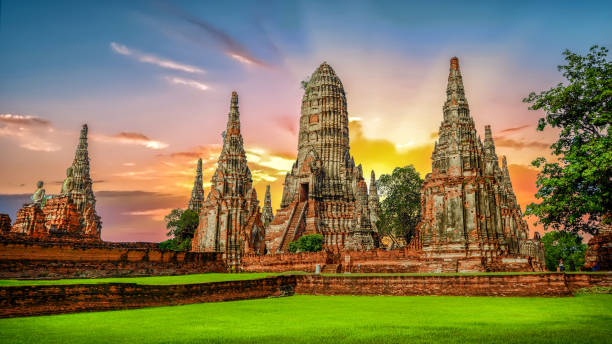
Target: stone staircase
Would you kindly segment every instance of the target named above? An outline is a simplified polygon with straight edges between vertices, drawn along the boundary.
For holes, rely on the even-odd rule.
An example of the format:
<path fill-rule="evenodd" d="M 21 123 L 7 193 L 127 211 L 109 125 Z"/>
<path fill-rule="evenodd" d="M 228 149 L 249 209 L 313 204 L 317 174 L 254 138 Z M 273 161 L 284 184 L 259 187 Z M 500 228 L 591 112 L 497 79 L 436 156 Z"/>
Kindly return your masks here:
<path fill-rule="evenodd" d="M 321 273 L 340 273 L 341 271 L 341 264 L 326 264 L 321 271 Z"/>
<path fill-rule="evenodd" d="M 281 252 L 289 252 L 289 245 L 291 241 L 294 241 L 297 228 L 307 202 L 300 202 L 296 207 L 293 217 L 291 219 L 281 247 Z"/>

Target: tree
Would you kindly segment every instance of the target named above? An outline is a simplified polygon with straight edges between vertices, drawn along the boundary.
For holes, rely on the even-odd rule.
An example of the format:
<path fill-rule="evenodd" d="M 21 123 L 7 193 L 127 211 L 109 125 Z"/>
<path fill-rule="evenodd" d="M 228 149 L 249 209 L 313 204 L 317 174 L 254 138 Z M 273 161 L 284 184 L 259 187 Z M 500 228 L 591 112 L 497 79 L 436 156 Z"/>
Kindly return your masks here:
<path fill-rule="evenodd" d="M 302 236 L 296 241 L 290 242 L 289 247 L 289 251 L 294 253 L 299 251 L 302 252 L 316 252 L 321 250 L 323 245 L 323 234 L 310 234 Z"/>
<path fill-rule="evenodd" d="M 547 233 L 542 237 L 542 241 L 545 251 L 545 258 L 546 268 L 551 271 L 556 271 L 556 270 L 561 258 L 567 271 L 576 271 L 584 268 L 585 256 L 587 245 L 582 243 L 582 237 L 574 233 L 559 231 L 552 231 Z"/>
<path fill-rule="evenodd" d="M 395 241 L 395 237 L 404 237 L 408 243 L 414 234 L 417 225 L 421 218 L 420 191 L 423 185 L 423 181 L 418 173 L 412 165 L 402 167 L 396 167 L 391 174 L 385 174 L 381 175 L 377 182 L 378 191 L 381 197 L 381 206 L 380 217 L 377 224 L 380 237 L 388 236 Z"/>
<path fill-rule="evenodd" d="M 189 209 L 185 210 L 176 208 L 172 210 L 165 218 L 166 223 L 166 227 L 168 230 L 167 235 L 170 239 L 160 243 L 160 248 L 169 250 L 182 251 L 187 251 L 191 249 L 191 241 L 199 223 L 199 216 L 197 212 Z"/>
<path fill-rule="evenodd" d="M 585 57 L 566 50 L 563 54 L 567 65 L 559 65 L 558 69 L 567 80 L 567 84 L 560 83 L 555 87 L 537 94 L 533 92 L 522 101 L 531 103 L 530 110 L 544 110 L 545 117 L 539 119 L 537 130 L 541 131 L 548 126 L 560 129 L 559 139 L 551 145 L 555 160 L 550 162 L 541 156 L 531 163 L 541 169 L 537 178 L 537 190 L 536 197 L 541 203 L 532 203 L 527 207 L 526 214 L 535 215 L 544 227 L 573 232 L 583 231 L 595 235 L 601 222 L 608 223 L 612 220 L 612 139 L 610 135 L 610 125 L 612 121 L 612 62 L 607 59 L 608 48 L 593 46 Z"/>

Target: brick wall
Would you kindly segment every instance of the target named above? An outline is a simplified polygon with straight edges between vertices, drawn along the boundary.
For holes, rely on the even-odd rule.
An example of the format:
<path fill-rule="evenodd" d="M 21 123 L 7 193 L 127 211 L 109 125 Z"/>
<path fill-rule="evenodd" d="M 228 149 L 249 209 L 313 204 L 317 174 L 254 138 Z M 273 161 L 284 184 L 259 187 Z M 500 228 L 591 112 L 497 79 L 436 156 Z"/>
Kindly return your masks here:
<path fill-rule="evenodd" d="M 288 253 L 272 255 L 242 257 L 242 271 L 257 272 L 270 272 L 299 271 L 314 272 L 316 264 L 320 264 L 323 269 L 326 264 L 340 264 L 340 272 L 383 273 L 446 273 L 469 272 L 506 271 L 512 272 L 523 271 L 542 271 L 542 267 L 534 263 L 527 257 L 514 256 L 510 257 L 499 256 L 488 260 L 481 257 L 459 258 L 455 257 L 449 258 L 427 258 L 420 252 L 407 248 L 394 250 L 385 250 L 379 249 L 364 251 L 324 251 L 312 253 Z"/>
<path fill-rule="evenodd" d="M 271 255 L 257 256 L 251 255 L 242 257 L 242 269 L 246 272 L 274 272 L 297 271 L 314 272 L 316 264 L 325 265 L 327 261 L 333 260 L 333 253 L 325 251 L 321 251 L 319 252 L 291 253 Z"/>
<path fill-rule="evenodd" d="M 331 276 L 309 275 L 302 276 L 297 285 L 296 293 L 318 295 L 385 295 L 400 296 L 423 295 L 476 296 L 569 296 L 578 289 L 593 286 L 601 286 L 612 287 L 612 274 L 600 274 L 596 275 L 544 273 L 540 274 L 492 275 L 441 275 L 419 276 Z"/>
<path fill-rule="evenodd" d="M 138 308 L 154 306 L 162 306 L 261 298 L 293 295 L 296 283 L 296 276 L 280 276 L 254 280 L 175 285 L 141 285 L 129 283 L 86 284 L 68 285 L 0 287 L 0 317 L 9 317 L 109 310 Z"/>
<path fill-rule="evenodd" d="M 193 273 L 216 272 L 225 272 L 226 268 L 220 253 L 202 253 L 163 251 L 159 250 L 157 244 L 149 243 L 77 243 L 55 242 L 29 242 L 5 240 L 0 242 L 0 278 L 94 278 L 105 277 L 171 275 Z"/>
<path fill-rule="evenodd" d="M 289 296 L 294 293 L 317 295 L 380 295 L 401 296 L 424 295 L 487 296 L 571 296 L 576 290 L 595 286 L 612 288 L 612 273 L 598 274 L 582 274 L 538 273 L 539 274 L 482 275 L 375 276 L 352 275 L 334 276 L 306 275 L 269 277 L 264 279 L 179 285 L 141 285 L 129 283 L 83 284 L 72 285 L 0 287 L 0 317 L 8 317 L 148 307 L 272 297 Z"/>

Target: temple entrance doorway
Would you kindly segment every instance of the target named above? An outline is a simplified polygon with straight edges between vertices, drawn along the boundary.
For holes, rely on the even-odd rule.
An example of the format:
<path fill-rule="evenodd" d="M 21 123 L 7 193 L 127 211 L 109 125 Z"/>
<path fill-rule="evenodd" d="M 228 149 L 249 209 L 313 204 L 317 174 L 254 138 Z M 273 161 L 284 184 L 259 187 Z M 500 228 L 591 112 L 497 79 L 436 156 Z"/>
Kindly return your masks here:
<path fill-rule="evenodd" d="M 301 184 L 300 185 L 300 190 L 299 201 L 302 202 L 307 201 L 308 197 L 309 187 L 309 183 L 303 183 Z"/>

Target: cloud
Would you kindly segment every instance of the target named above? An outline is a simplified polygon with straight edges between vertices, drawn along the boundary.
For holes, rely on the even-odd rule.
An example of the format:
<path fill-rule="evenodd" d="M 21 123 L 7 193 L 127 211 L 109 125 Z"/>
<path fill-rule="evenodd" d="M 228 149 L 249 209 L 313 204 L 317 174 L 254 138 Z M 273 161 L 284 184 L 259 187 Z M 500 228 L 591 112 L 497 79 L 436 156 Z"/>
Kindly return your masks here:
<path fill-rule="evenodd" d="M 50 121 L 36 116 L 12 114 L 0 114 L 0 136 L 9 137 L 16 141 L 22 148 L 33 151 L 46 152 L 54 152 L 60 150 L 60 146 L 48 140 L 46 137 L 55 131 Z"/>
<path fill-rule="evenodd" d="M 535 141 L 519 141 L 501 136 L 502 137 L 494 137 L 495 147 L 504 147 L 511 148 L 519 150 L 526 148 L 543 149 L 549 148 L 551 144 L 543 142 Z"/>
<path fill-rule="evenodd" d="M 53 152 L 58 151 L 62 148 L 61 147 L 52 143 L 42 140 L 33 140 L 35 141 L 28 142 L 20 145 L 20 147 L 27 149 L 27 150 L 43 152 Z"/>
<path fill-rule="evenodd" d="M 167 77 L 166 80 L 173 84 L 184 85 L 195 88 L 200 90 L 205 91 L 209 89 L 209 86 L 205 84 L 195 80 L 176 77 Z"/>
<path fill-rule="evenodd" d="M 202 32 L 213 40 L 218 45 L 225 55 L 245 65 L 256 65 L 262 67 L 269 67 L 269 64 L 254 56 L 254 54 L 236 39 L 226 32 L 216 27 L 209 23 L 190 14 L 175 6 L 169 2 L 160 2 L 166 13 L 170 13 L 199 29 L 201 32 L 197 34 L 189 33 L 183 33 L 187 38 L 202 45 Z"/>
<path fill-rule="evenodd" d="M 164 220 L 165 216 L 169 214 L 172 210 L 174 208 L 161 208 L 157 209 L 152 209 L 136 211 L 131 211 L 122 213 L 123 215 L 138 216 L 147 216 L 152 218 L 153 220 L 160 221 Z"/>
<path fill-rule="evenodd" d="M 51 122 L 45 119 L 35 116 L 13 114 L 8 113 L 4 114 L 0 114 L 0 123 L 16 125 L 23 127 L 47 127 L 47 128 L 51 127 Z"/>
<path fill-rule="evenodd" d="M 205 71 L 197 67 L 177 62 L 171 60 L 158 57 L 154 55 L 139 52 L 139 51 L 131 49 L 124 45 L 119 44 L 111 41 L 110 46 L 113 51 L 118 54 L 132 57 L 136 59 L 141 62 L 146 63 L 152 64 L 160 67 L 184 72 L 191 73 L 196 73 L 201 74 L 205 73 Z"/>
<path fill-rule="evenodd" d="M 505 129 L 500 131 L 500 133 L 506 134 L 511 133 L 517 132 L 529 127 L 531 126 L 529 125 L 524 125 L 522 126 L 510 128 Z"/>
<path fill-rule="evenodd" d="M 127 144 L 131 144 L 140 145 L 150 149 L 157 150 L 168 148 L 169 144 L 163 142 L 151 139 L 145 135 L 141 133 L 133 132 L 121 132 L 112 136 L 102 135 L 92 135 L 91 138 L 96 141 L 105 142 Z"/>

